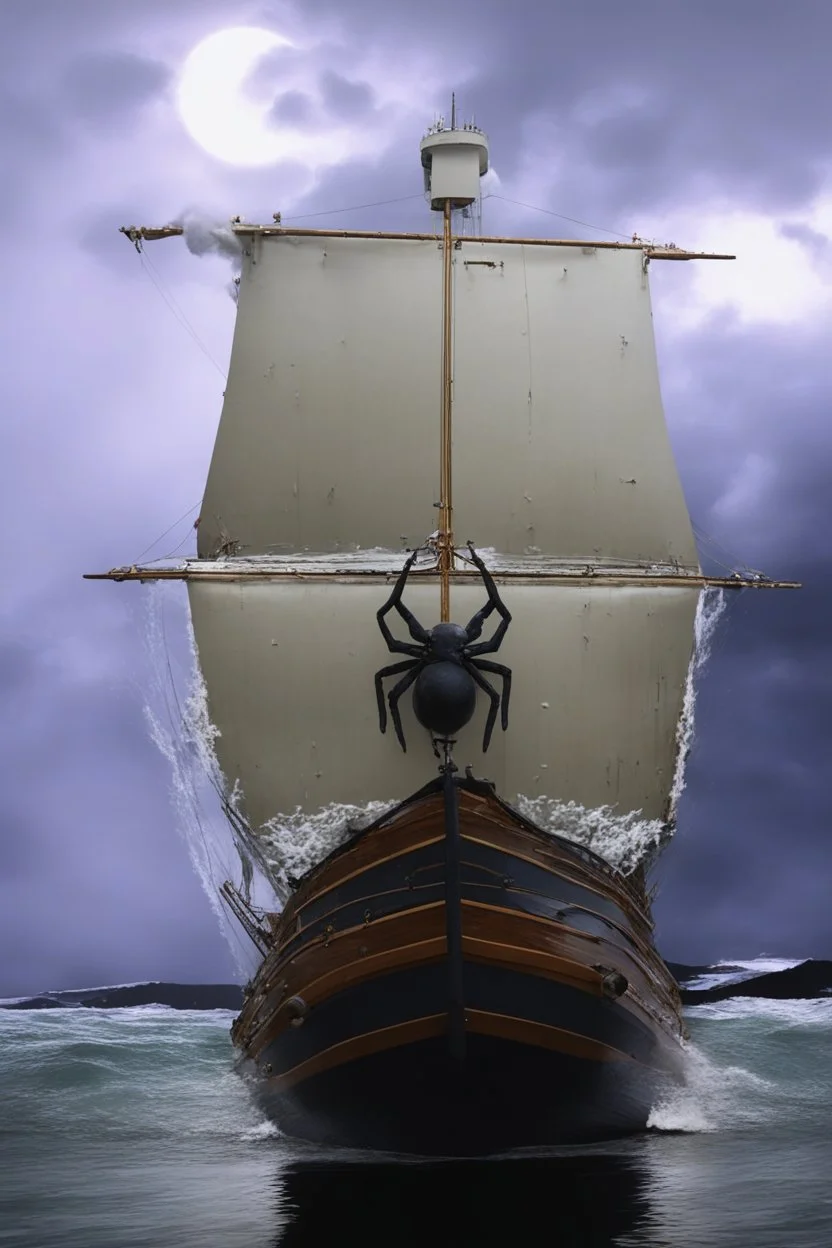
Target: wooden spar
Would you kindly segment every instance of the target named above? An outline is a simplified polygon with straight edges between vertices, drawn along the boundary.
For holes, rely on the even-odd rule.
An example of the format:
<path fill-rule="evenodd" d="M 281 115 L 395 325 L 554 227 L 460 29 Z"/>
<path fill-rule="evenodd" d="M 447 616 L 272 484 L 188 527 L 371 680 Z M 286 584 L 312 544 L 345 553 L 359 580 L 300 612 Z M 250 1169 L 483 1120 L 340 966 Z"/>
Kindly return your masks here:
<path fill-rule="evenodd" d="M 454 566 L 452 484 L 452 265 L 451 200 L 446 198 L 443 213 L 443 316 L 442 371 L 441 445 L 440 454 L 440 535 L 438 546 L 440 581 L 440 618 L 442 622 L 450 621 L 450 576 Z"/>
<path fill-rule="evenodd" d="M 531 237 L 493 236 L 467 236 L 459 240 L 465 244 L 508 244 L 533 246 L 576 247 L 591 249 L 614 249 L 643 251 L 650 259 L 707 259 L 730 260 L 737 258 L 734 254 L 694 252 L 675 247 L 657 246 L 643 241 L 633 242 L 622 242 L 557 238 L 552 239 Z M 442 237 L 434 233 L 420 233 L 293 228 L 278 226 L 262 226 L 242 224 L 232 227 L 235 233 L 268 236 L 329 237 L 424 241 L 432 241 L 441 245 Z"/>
<path fill-rule="evenodd" d="M 644 242 L 621 242 L 559 238 L 553 239 L 530 237 L 488 236 L 474 236 L 461 239 L 464 244 L 514 244 L 523 246 L 578 247 L 584 249 L 613 249 L 642 251 L 648 259 L 689 260 L 705 259 L 718 260 L 734 260 L 735 254 L 688 251 L 680 248 L 654 245 Z M 343 238 L 433 242 L 440 246 L 444 236 L 434 233 L 420 233 L 294 228 L 248 224 L 236 224 L 231 227 L 235 234 L 275 237 L 300 237 Z M 132 242 L 142 239 L 148 241 L 181 235 L 184 231 L 182 226 L 169 225 L 162 227 L 120 227 L 120 231 Z"/>
<path fill-rule="evenodd" d="M 586 575 L 575 573 L 492 571 L 493 579 L 500 584 L 542 583 L 585 588 L 592 585 L 618 588 L 631 587 L 690 589 L 714 588 L 739 589 L 797 589 L 803 587 L 801 582 L 735 577 L 711 577 L 699 575 L 626 574 L 595 572 Z M 159 580 L 198 581 L 204 582 L 273 581 L 277 582 L 318 581 L 346 584 L 377 581 L 385 585 L 396 571 L 300 571 L 289 569 L 253 569 L 203 570 L 192 564 L 176 568 L 145 568 L 134 566 L 112 569 L 108 572 L 84 574 L 83 579 L 96 580 L 149 582 Z M 474 577 L 473 572 L 453 571 L 450 583 L 463 584 Z M 433 569 L 427 572 L 414 571 L 413 576 L 417 580 L 433 574 Z"/>

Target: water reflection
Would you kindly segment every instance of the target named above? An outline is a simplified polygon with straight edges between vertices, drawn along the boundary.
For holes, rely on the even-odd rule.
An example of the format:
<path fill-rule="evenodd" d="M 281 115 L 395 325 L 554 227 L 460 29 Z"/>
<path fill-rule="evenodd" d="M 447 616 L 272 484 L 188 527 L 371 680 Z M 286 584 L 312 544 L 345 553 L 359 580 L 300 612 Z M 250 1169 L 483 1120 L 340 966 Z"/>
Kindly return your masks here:
<path fill-rule="evenodd" d="M 360 1244 L 364 1248 L 416 1245 L 475 1245 L 479 1248 L 540 1240 L 564 1248 L 606 1248 L 637 1232 L 648 1212 L 646 1172 L 637 1154 L 572 1152 L 568 1154 L 479 1161 L 436 1162 L 364 1161 L 331 1158 L 293 1161 L 280 1173 L 277 1183 L 278 1224 L 283 1228 L 274 1242 L 276 1248 Z"/>

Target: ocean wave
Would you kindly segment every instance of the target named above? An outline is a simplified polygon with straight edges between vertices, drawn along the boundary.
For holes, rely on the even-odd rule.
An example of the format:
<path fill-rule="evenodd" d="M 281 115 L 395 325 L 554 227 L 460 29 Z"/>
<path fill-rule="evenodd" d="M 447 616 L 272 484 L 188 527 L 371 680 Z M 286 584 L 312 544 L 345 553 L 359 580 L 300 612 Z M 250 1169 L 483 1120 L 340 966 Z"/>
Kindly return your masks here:
<path fill-rule="evenodd" d="M 752 960 L 722 960 L 712 965 L 706 973 L 699 975 L 684 984 L 686 988 L 694 990 L 704 990 L 732 983 L 738 983 L 763 974 L 776 973 L 796 967 L 807 959 L 793 959 L 775 958 L 762 955 Z"/>
<path fill-rule="evenodd" d="M 654 1106 L 648 1120 L 648 1128 L 658 1131 L 692 1133 L 719 1131 L 765 1120 L 770 1114 L 769 1096 L 774 1085 L 768 1080 L 741 1066 L 720 1066 L 696 1044 L 690 1042 L 686 1048 L 684 1085 L 672 1090 Z"/>
<path fill-rule="evenodd" d="M 770 1020 L 785 1026 L 801 1027 L 816 1026 L 826 1027 L 832 1025 L 832 996 L 813 998 L 796 998 L 774 999 L 763 997 L 737 996 L 714 1002 L 688 1006 L 685 1011 L 686 1016 L 696 1019 L 721 1021 L 757 1018 Z"/>

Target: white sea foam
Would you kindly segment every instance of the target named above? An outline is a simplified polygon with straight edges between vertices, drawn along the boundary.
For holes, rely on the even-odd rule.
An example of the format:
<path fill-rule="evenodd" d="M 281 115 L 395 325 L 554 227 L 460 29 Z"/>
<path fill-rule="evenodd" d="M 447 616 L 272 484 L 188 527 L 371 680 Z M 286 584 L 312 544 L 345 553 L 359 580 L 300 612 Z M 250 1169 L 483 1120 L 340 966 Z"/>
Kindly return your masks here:
<path fill-rule="evenodd" d="M 689 989 L 701 990 L 733 983 L 739 983 L 759 975 L 779 972 L 799 965 L 807 959 L 781 959 L 762 956 L 752 960 L 725 960 L 718 962 L 705 973 L 685 983 L 685 987 Z"/>
<path fill-rule="evenodd" d="M 827 1028 L 832 1024 L 832 996 L 814 998 L 776 999 L 739 996 L 717 1002 L 705 1003 L 689 1007 L 686 1012 L 692 1018 L 716 1021 L 750 1019 L 769 1020 L 779 1026 L 801 1028 L 817 1026 Z"/>
<path fill-rule="evenodd" d="M 652 1108 L 647 1126 L 656 1130 L 679 1132 L 713 1132 L 764 1120 L 769 1117 L 768 1096 L 775 1085 L 753 1073 L 738 1066 L 720 1066 L 712 1060 L 694 1043 L 686 1046 L 684 1083 L 670 1092 Z"/>
<path fill-rule="evenodd" d="M 248 1142 L 254 1142 L 262 1140 L 270 1140 L 276 1138 L 280 1138 L 282 1134 L 276 1125 L 268 1121 L 264 1120 L 256 1125 L 242 1131 L 241 1135 L 241 1139 Z"/>
<path fill-rule="evenodd" d="M 355 805 L 332 803 L 311 814 L 305 813 L 299 807 L 294 814 L 277 816 L 261 827 L 257 834 L 276 890 L 283 900 L 292 889 L 290 880 L 299 878 L 321 862 L 334 850 L 346 842 L 353 833 L 369 825 L 391 807 L 390 802 L 372 801 L 363 805 Z"/>
<path fill-rule="evenodd" d="M 612 806 L 588 808 L 574 802 L 561 802 L 545 796 L 531 798 L 518 794 L 516 805 L 521 814 L 534 822 L 545 831 L 560 836 L 590 849 L 624 874 L 629 874 L 659 847 L 666 826 L 659 820 L 644 820 L 640 811 L 618 814 Z"/>
<path fill-rule="evenodd" d="M 695 618 L 694 633 L 694 648 L 687 674 L 682 711 L 676 732 L 677 760 L 670 794 L 668 823 L 670 827 L 674 826 L 680 800 L 685 788 L 687 762 L 695 739 L 695 712 L 698 689 L 698 681 L 710 655 L 712 644 L 718 624 L 725 610 L 727 601 L 724 589 L 705 589 L 699 596 Z"/>

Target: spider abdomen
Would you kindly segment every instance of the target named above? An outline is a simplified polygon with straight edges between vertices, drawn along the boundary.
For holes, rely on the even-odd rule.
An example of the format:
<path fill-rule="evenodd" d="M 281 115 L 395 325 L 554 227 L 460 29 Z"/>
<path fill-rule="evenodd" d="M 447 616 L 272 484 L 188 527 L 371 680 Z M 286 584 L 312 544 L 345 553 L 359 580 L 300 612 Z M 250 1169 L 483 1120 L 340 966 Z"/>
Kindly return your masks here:
<path fill-rule="evenodd" d="M 436 736 L 445 737 L 454 734 L 470 721 L 476 708 L 476 686 L 471 676 L 460 664 L 449 661 L 438 661 L 427 664 L 416 680 L 413 691 L 413 706 L 416 717 L 420 724 Z"/>

